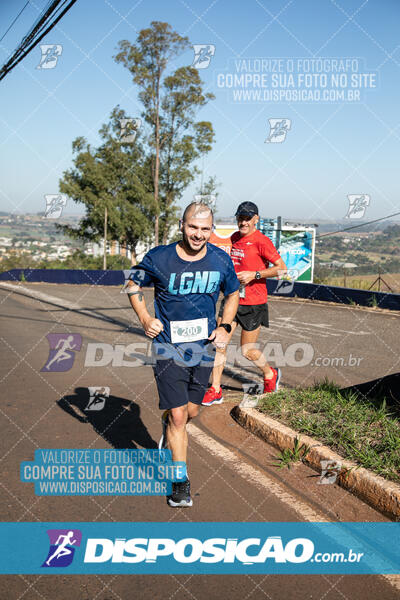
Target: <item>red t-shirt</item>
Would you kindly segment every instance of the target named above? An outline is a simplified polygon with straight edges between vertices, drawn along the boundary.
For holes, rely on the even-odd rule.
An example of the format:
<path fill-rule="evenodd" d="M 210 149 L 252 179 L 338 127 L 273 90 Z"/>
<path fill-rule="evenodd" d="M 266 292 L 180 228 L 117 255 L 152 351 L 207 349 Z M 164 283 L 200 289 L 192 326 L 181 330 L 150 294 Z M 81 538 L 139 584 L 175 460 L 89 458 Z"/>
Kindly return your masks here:
<path fill-rule="evenodd" d="M 269 263 L 274 263 L 281 257 L 270 239 L 258 230 L 249 235 L 241 237 L 239 232 L 233 233 L 231 237 L 232 244 L 231 253 L 231 258 L 233 262 L 236 273 L 243 271 L 260 271 L 269 268 Z M 245 297 L 240 299 L 239 305 L 255 305 L 267 303 L 267 297 L 266 278 L 256 280 L 252 280 L 249 284 L 245 286 Z"/>

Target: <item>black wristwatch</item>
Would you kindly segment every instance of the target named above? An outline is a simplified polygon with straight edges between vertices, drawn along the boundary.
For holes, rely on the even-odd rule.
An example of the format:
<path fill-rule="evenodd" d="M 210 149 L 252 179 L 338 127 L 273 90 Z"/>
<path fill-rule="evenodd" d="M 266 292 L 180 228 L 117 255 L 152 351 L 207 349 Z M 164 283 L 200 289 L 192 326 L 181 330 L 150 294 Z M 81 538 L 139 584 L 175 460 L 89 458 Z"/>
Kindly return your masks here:
<path fill-rule="evenodd" d="M 255 279 L 257 280 L 261 279 L 261 273 L 258 271 L 256 271 L 255 274 Z"/>
<path fill-rule="evenodd" d="M 226 333 L 231 333 L 232 327 L 230 324 L 224 323 L 222 323 L 218 326 L 223 328 L 228 332 Z"/>

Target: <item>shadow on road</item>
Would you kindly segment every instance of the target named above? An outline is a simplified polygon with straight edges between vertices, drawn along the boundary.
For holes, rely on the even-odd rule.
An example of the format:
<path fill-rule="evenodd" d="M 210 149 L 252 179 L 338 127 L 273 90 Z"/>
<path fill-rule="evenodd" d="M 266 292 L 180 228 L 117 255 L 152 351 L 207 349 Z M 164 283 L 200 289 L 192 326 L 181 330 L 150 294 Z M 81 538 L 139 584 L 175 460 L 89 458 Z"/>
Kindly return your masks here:
<path fill-rule="evenodd" d="M 384 400 L 387 406 L 394 408 L 396 413 L 400 414 L 400 373 L 394 373 L 381 378 L 365 382 L 342 389 L 341 392 L 351 393 L 354 392 L 361 397 L 366 398 L 379 406 Z"/>
<path fill-rule="evenodd" d="M 157 443 L 153 440 L 141 419 L 139 405 L 132 401 L 111 395 L 105 399 L 104 406 L 101 410 L 84 410 L 88 407 L 90 400 L 89 388 L 79 387 L 74 390 L 75 394 L 65 396 L 57 401 L 58 406 L 66 412 L 83 423 L 89 423 L 97 433 L 113 447 L 123 449 L 127 448 L 134 449 L 139 446 L 146 449 L 157 448 Z"/>

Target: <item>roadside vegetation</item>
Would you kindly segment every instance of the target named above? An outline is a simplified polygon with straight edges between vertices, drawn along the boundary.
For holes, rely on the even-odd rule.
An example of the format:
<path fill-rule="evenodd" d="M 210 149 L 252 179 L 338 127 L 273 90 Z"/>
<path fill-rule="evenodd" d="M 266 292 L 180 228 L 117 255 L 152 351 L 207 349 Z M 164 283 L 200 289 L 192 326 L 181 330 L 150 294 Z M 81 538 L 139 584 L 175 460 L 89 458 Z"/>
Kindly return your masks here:
<path fill-rule="evenodd" d="M 320 441 L 345 458 L 353 461 L 390 481 L 400 482 L 400 415 L 399 406 L 388 406 L 385 399 L 370 400 L 353 392 L 347 393 L 340 392 L 339 387 L 332 383 L 325 381 L 312 387 L 304 389 L 285 390 L 260 398 L 257 410 L 267 414 L 299 432 L 310 436 Z"/>
<path fill-rule="evenodd" d="M 72 255 L 63 260 L 54 260 L 44 259 L 39 261 L 26 256 L 10 256 L 3 259 L 0 263 L 0 272 L 4 272 L 13 269 L 21 268 L 27 271 L 34 269 L 86 269 L 103 270 L 103 256 L 96 257 L 85 255 L 83 251 L 76 250 Z M 129 269 L 131 266 L 131 261 L 123 256 L 118 255 L 108 256 L 106 268 L 109 270 L 114 270 Z"/>

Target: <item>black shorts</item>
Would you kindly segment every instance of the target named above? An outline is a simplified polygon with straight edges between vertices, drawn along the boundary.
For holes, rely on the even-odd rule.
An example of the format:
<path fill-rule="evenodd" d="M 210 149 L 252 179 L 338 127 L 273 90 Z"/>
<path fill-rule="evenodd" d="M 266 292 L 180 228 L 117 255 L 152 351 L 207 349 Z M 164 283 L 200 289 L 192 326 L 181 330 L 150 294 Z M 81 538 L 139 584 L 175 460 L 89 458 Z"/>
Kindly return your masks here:
<path fill-rule="evenodd" d="M 174 408 L 186 405 L 189 402 L 200 405 L 208 386 L 209 377 L 213 367 L 213 362 L 210 362 L 210 366 L 197 365 L 195 366 L 185 366 L 177 364 L 174 359 L 157 360 L 153 369 L 157 386 L 159 398 L 159 408 L 162 410 Z"/>
<path fill-rule="evenodd" d="M 265 327 L 269 327 L 269 316 L 267 303 L 263 304 L 257 305 L 239 305 L 237 313 L 234 319 L 245 331 L 253 331 L 262 325 Z M 224 305 L 224 301 L 222 301 L 218 316 L 222 317 Z"/>

